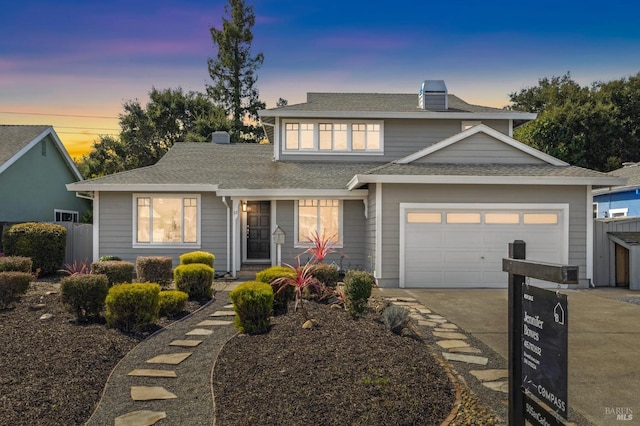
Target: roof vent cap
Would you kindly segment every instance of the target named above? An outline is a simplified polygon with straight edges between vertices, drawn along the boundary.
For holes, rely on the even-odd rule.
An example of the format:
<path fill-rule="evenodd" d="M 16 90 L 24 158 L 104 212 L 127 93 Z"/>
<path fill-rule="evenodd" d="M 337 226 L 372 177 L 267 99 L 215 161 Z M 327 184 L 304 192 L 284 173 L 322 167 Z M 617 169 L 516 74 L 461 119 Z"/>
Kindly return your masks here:
<path fill-rule="evenodd" d="M 439 111 L 448 109 L 448 92 L 444 80 L 424 80 L 420 88 L 418 107 L 424 110 L 432 110 Z"/>

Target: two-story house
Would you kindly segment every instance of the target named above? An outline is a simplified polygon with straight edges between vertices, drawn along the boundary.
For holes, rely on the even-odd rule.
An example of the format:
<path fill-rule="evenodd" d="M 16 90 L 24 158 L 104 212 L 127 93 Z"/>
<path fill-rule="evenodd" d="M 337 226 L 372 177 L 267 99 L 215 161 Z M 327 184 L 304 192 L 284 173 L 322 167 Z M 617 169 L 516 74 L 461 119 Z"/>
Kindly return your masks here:
<path fill-rule="evenodd" d="M 235 274 L 248 262 L 275 264 L 280 260 L 289 264 L 308 247 L 312 232 L 333 237 L 339 251 L 327 259 L 346 268 L 359 268 L 373 272 L 380 287 L 506 287 L 507 278 L 500 259 L 507 257 L 508 243 L 518 238 L 527 242 L 527 258 L 579 265 L 581 282 L 586 286 L 592 274 L 592 187 L 623 183 L 619 178 L 570 165 L 512 139 L 513 124 L 536 118 L 534 114 L 471 105 L 448 93 L 443 80 L 425 81 L 415 94 L 351 93 L 309 93 L 305 103 L 260 111 L 260 117 L 270 144 L 229 144 L 227 139 L 214 133 L 212 143 L 178 143 L 154 166 L 69 185 L 68 190 L 94 193 L 94 256 L 117 255 L 132 261 L 139 255 L 167 255 L 176 259 L 180 253 L 196 249 L 214 252 L 216 270 Z M 270 236 L 278 228 L 286 233 L 284 244 L 276 246 Z"/>

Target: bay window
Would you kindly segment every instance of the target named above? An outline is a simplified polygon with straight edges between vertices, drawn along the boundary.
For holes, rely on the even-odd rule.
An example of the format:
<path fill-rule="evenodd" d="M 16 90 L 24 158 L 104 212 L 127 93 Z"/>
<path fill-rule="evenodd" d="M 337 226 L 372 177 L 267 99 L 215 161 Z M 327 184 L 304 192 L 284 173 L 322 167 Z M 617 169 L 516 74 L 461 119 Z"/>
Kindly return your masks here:
<path fill-rule="evenodd" d="M 135 234 L 134 244 L 195 244 L 199 243 L 199 196 L 195 195 L 134 195 L 135 211 L 134 224 L 135 228 Z"/>

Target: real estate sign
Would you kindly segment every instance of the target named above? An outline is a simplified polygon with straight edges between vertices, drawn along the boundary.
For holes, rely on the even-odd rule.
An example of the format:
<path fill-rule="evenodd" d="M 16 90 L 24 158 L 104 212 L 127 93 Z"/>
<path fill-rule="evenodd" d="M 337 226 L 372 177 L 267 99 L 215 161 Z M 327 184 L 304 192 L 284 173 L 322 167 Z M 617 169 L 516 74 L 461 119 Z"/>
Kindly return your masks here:
<path fill-rule="evenodd" d="M 523 296 L 522 305 L 522 386 L 528 391 L 566 419 L 568 406 L 567 401 L 567 375 L 568 319 L 567 296 L 557 292 L 543 289 L 526 284 L 522 284 L 522 291 Z"/>

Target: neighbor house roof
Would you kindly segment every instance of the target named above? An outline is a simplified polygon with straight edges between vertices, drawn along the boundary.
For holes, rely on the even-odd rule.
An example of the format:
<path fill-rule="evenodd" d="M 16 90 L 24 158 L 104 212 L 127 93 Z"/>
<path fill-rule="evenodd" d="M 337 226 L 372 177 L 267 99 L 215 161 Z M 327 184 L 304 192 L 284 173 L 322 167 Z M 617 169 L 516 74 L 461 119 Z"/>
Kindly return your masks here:
<path fill-rule="evenodd" d="M 594 195 L 623 192 L 634 190 L 640 188 L 640 163 L 625 163 L 624 167 L 612 171 L 608 173 L 609 175 L 624 178 L 626 179 L 626 183 L 619 184 L 619 185 L 593 191 Z"/>
<path fill-rule="evenodd" d="M 571 166 L 537 165 L 471 165 L 449 164 L 399 164 L 395 162 L 384 164 L 370 162 L 284 161 L 272 161 L 272 145 L 244 144 L 176 143 L 156 165 L 67 185 L 69 190 L 80 191 L 216 191 L 218 195 L 239 196 L 321 196 L 358 194 L 357 190 L 367 183 L 380 182 L 429 183 L 458 183 L 531 184 L 592 184 L 621 183 L 620 179 L 602 173 Z"/>
<path fill-rule="evenodd" d="M 0 125 L 0 174 L 14 163 L 35 145 L 48 135 L 52 137 L 54 144 L 69 168 L 78 180 L 82 180 L 82 177 L 77 168 L 57 135 L 51 126 L 45 125 Z"/>

